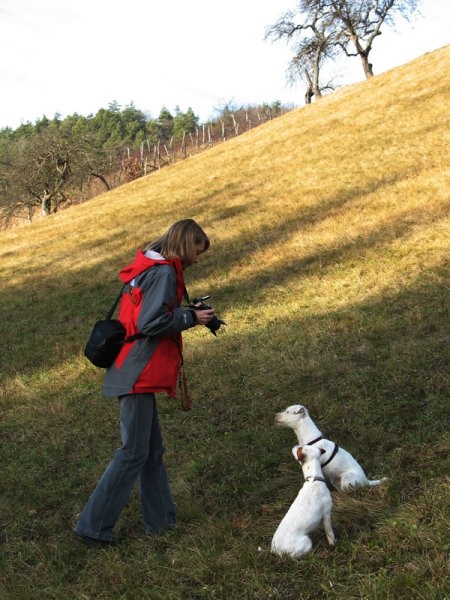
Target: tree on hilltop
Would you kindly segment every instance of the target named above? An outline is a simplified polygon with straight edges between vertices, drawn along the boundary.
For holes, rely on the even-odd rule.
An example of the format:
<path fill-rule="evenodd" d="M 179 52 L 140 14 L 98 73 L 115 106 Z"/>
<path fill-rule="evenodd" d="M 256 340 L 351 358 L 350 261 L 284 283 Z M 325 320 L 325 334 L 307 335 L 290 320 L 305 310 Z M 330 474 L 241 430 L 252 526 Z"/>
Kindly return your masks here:
<path fill-rule="evenodd" d="M 307 90 L 305 94 L 305 102 L 310 104 L 312 96 L 321 97 L 324 86 L 320 82 L 320 70 L 326 60 L 334 58 L 338 51 L 338 34 L 333 13 L 328 9 L 329 0 L 299 0 L 297 9 L 288 11 L 273 25 L 267 29 L 265 39 L 279 40 L 284 39 L 291 43 L 294 54 L 288 66 L 288 79 L 293 84 L 299 77 L 307 82 Z"/>
<path fill-rule="evenodd" d="M 92 119 L 92 129 L 101 146 L 102 146 L 106 149 L 110 149 L 114 148 L 121 143 L 125 136 L 126 131 L 124 122 L 120 112 L 114 105 L 112 110 L 110 104 L 110 108 L 106 109 L 100 109 Z"/>
<path fill-rule="evenodd" d="M 161 140 L 168 140 L 172 137 L 173 133 L 174 122 L 174 118 L 170 112 L 166 107 L 163 107 L 160 112 L 157 122 L 158 127 L 159 131 L 159 136 Z"/>
<path fill-rule="evenodd" d="M 385 24 L 389 26 L 394 25 L 397 15 L 407 19 L 416 11 L 419 0 L 329 0 L 331 9 L 334 13 L 338 25 L 339 37 L 339 45 L 347 56 L 359 56 L 366 78 L 373 77 L 373 65 L 368 61 L 374 40 L 381 34 L 381 27 Z"/>
<path fill-rule="evenodd" d="M 408 19 L 416 10 L 420 0 L 298 0 L 296 9 L 287 11 L 276 23 L 268 28 L 265 35 L 265 39 L 279 40 L 284 39 L 291 44 L 294 53 L 288 68 L 289 78 L 291 82 L 300 77 L 305 79 L 308 86 L 306 101 L 313 95 L 320 98 L 321 92 L 326 86 L 320 84 L 320 71 L 325 61 L 334 59 L 342 53 L 349 57 L 359 57 L 366 78 L 373 77 L 373 66 L 369 59 L 375 39 L 382 33 L 381 29 L 383 25 L 392 26 L 398 16 Z"/>
<path fill-rule="evenodd" d="M 175 117 L 173 123 L 173 135 L 176 137 L 182 137 L 190 133 L 195 133 L 198 127 L 198 123 L 199 119 L 194 113 L 190 106 L 184 114 L 177 105 L 175 109 Z"/>
<path fill-rule="evenodd" d="M 132 102 L 122 110 L 121 114 L 124 130 L 124 140 L 129 144 L 140 143 L 146 139 L 147 129 L 147 120 L 145 114 L 140 110 L 136 108 L 133 102 Z"/>

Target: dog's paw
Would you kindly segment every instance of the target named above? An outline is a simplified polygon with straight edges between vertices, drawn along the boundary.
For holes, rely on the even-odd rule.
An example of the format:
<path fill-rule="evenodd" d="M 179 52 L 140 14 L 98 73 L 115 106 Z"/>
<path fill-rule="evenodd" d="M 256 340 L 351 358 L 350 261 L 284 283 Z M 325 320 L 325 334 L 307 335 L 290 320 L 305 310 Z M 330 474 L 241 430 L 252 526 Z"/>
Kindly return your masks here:
<path fill-rule="evenodd" d="M 292 454 L 295 460 L 299 461 L 299 458 L 298 451 L 302 448 L 298 445 L 295 445 L 292 449 Z"/>

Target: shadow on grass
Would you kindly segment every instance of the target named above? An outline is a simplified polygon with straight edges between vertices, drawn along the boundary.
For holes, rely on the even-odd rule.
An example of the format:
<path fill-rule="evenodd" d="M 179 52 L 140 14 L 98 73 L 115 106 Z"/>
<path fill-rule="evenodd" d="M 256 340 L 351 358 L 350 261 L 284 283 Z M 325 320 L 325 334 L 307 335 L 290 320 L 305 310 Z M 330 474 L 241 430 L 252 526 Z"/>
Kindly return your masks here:
<path fill-rule="evenodd" d="M 278 585 L 288 599 L 295 563 L 256 553 L 257 545 L 269 546 L 271 535 L 301 486 L 301 472 L 289 452 L 295 441 L 292 431 L 275 428 L 273 414 L 291 403 L 305 403 L 323 432 L 348 450 L 360 461 L 369 476 L 388 475 L 392 481 L 382 488 L 359 491 L 336 499 L 334 519 L 339 545 L 331 555 L 319 531 L 314 537 L 314 553 L 302 562 L 311 590 L 332 570 L 338 580 L 346 579 L 350 562 L 362 573 L 370 563 L 376 569 L 388 568 L 395 551 L 386 535 L 392 520 L 399 543 L 414 530 L 417 541 L 395 559 L 396 568 L 423 560 L 427 551 L 422 539 L 439 541 L 443 499 L 435 494 L 432 506 L 429 500 L 435 481 L 445 476 L 446 388 L 447 315 L 441 301 L 443 290 L 427 273 L 411 287 L 394 294 L 318 317 L 293 315 L 290 319 L 268 324 L 243 337 L 228 331 L 216 338 L 196 330 L 186 333 L 187 370 L 194 409 L 182 413 L 176 400 L 158 398 L 170 477 L 178 508 L 182 535 L 145 548 L 138 539 L 142 530 L 138 500 L 134 492 L 116 528 L 125 546 L 106 558 L 98 586 L 109 578 L 107 565 L 126 554 L 129 565 L 145 557 L 151 561 L 148 586 L 178 589 L 180 572 L 187 590 L 214 584 L 208 574 L 226 561 L 228 576 L 219 585 L 231 599 L 246 559 L 264 583 L 260 598 L 268 598 L 270 586 Z M 77 292 L 73 285 L 63 289 L 53 288 L 59 302 L 58 312 L 67 318 L 51 326 L 37 365 L 19 353 L 13 357 L 30 375 L 4 390 L 0 458 L 3 468 L 1 487 L 1 528 L 7 565 L 5 578 L 15 586 L 23 575 L 39 597 L 50 581 L 66 590 L 79 585 L 79 570 L 91 573 L 94 567 L 76 545 L 67 541 L 74 521 L 119 442 L 116 400 L 101 398 L 101 373 L 79 368 L 61 378 L 51 368 L 59 336 L 71 334 L 82 299 L 95 293 L 82 281 Z M 59 351 L 70 364 L 76 349 L 68 343 Z M 167 571 L 166 561 L 191 565 Z M 29 333 L 26 339 L 32 348 L 39 342 L 39 328 L 35 340 Z M 253 585 L 247 580 L 240 589 L 243 597 Z M 37 305 L 42 312 L 44 298 L 35 291 Z M 420 587 L 423 576 L 416 575 L 411 585 Z M 39 563 L 39 580 L 32 574 Z M 80 321 L 73 339 L 79 339 Z M 187 583 L 193 568 L 196 575 Z M 426 513 L 427 524 L 420 521 Z"/>
<path fill-rule="evenodd" d="M 405 454 L 410 459 L 403 476 L 410 475 L 413 488 L 421 471 L 415 467 L 422 458 L 410 450 L 440 439 L 447 427 L 446 396 L 449 331 L 446 309 L 442 302 L 444 288 L 426 278 L 397 294 L 316 317 L 296 315 L 254 330 L 244 338 L 227 330 L 214 339 L 205 332 L 187 332 L 185 338 L 187 369 L 194 405 L 192 413 L 177 415 L 175 424 L 170 421 L 178 407 L 173 400 L 162 400 L 162 417 L 169 419 L 168 430 L 175 428 L 175 440 L 183 446 L 184 458 L 198 454 L 203 458 L 191 474 L 200 471 L 205 480 L 195 477 L 201 486 L 223 481 L 259 484 L 262 464 L 266 483 L 273 475 L 272 466 L 289 459 L 289 449 L 296 442 L 292 431 L 273 428 L 273 417 L 275 412 L 295 403 L 305 404 L 324 434 L 346 447 L 362 462 L 371 477 L 389 475 Z M 14 449 L 3 445 L 4 460 L 31 464 L 37 475 L 19 486 L 23 493 L 39 481 L 49 482 L 65 473 L 66 464 L 92 464 L 105 437 L 116 441 L 108 445 L 108 452 L 117 444 L 115 401 L 101 398 L 102 372 L 89 368 L 75 370 L 70 379 L 59 380 L 51 371 L 54 353 L 48 358 L 49 347 L 43 344 L 42 362 L 46 371 L 39 377 L 25 379 L 22 388 L 15 382 L 3 389 L 5 440 L 13 443 Z M 30 355 L 15 357 L 30 372 L 39 369 Z M 68 344 L 60 350 L 68 362 L 73 358 L 74 348 Z M 68 335 L 66 321 L 60 324 L 61 335 Z M 440 470 L 438 466 L 427 471 L 431 478 Z M 109 421 L 104 421 L 105 413 L 111 406 Z M 238 485 L 236 498 L 245 497 Z M 66 293 L 72 299 L 73 290 Z M 56 473 L 48 466 L 53 463 Z"/>
<path fill-rule="evenodd" d="M 22 268 L 22 279 L 20 285 L 6 285 L 0 294 L 0 302 L 5 330 L 5 337 L 9 342 L 9 351 L 2 353 L 0 367 L 4 376 L 38 370 L 43 366 L 52 366 L 69 359 L 83 347 L 93 322 L 105 315 L 120 288 L 118 274 L 112 273 L 107 282 L 103 275 L 109 272 L 112 263 L 122 266 L 133 259 L 125 250 L 112 256 L 106 247 L 103 259 L 90 267 L 80 267 L 83 255 L 82 250 L 78 249 L 73 270 L 66 271 L 57 276 L 47 276 Z M 394 241 L 406 237 L 423 217 L 421 209 L 405 213 L 403 220 L 396 219 L 374 228 L 371 233 L 303 257 L 293 258 L 277 266 L 276 272 L 258 270 L 256 264 L 253 275 L 231 281 L 219 290 L 209 288 L 208 293 L 220 298 L 221 310 L 231 307 L 237 291 L 240 299 L 256 305 L 263 299 L 271 285 L 283 286 L 302 274 L 325 273 L 327 268 L 355 255 L 359 258 L 374 247 L 380 251 Z M 213 267 L 219 269 L 221 262 L 229 268 L 250 261 L 252 252 L 281 243 L 290 232 L 313 226 L 368 194 L 394 181 L 370 182 L 363 188 L 337 192 L 336 196 L 286 219 L 272 230 L 264 226 L 263 231 L 252 230 L 236 239 L 236 249 L 230 249 L 227 243 L 218 244 L 199 266 L 195 275 L 200 276 Z M 85 249 L 97 248 L 97 243 L 87 242 Z M 218 208 L 214 220 L 221 213 L 222 209 Z M 16 275 L 20 280 L 21 272 L 19 267 Z M 440 219 L 443 215 L 435 215 L 434 220 Z M 116 233 L 116 240 L 122 234 Z M 430 216 L 428 222 L 434 222 Z"/>

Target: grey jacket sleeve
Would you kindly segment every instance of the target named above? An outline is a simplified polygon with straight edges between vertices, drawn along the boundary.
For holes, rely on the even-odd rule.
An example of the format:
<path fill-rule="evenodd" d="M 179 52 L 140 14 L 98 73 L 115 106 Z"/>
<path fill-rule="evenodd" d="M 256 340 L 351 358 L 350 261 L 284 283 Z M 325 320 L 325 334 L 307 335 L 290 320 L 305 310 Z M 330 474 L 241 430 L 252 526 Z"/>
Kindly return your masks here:
<path fill-rule="evenodd" d="M 173 268 L 168 265 L 159 265 L 152 268 L 144 274 L 139 283 L 144 294 L 142 304 L 137 323 L 138 331 L 148 336 L 169 335 L 173 333 L 178 333 L 195 325 L 195 320 L 190 309 L 178 307 L 176 284 L 176 276 Z"/>

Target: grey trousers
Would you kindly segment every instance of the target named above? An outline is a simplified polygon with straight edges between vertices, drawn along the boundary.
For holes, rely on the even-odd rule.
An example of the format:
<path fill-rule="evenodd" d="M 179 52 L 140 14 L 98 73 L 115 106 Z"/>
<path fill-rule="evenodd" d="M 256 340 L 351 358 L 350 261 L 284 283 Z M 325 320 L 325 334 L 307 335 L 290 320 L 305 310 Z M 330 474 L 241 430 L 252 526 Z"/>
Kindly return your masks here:
<path fill-rule="evenodd" d="M 112 460 L 104 472 L 85 507 L 81 513 L 74 529 L 76 534 L 109 541 L 114 539 L 113 528 L 137 480 L 138 481 L 142 514 L 146 533 L 158 533 L 176 525 L 175 507 L 169 487 L 166 468 L 163 462 L 164 448 L 154 394 L 131 394 L 119 398 L 122 447 L 116 451 Z"/>

